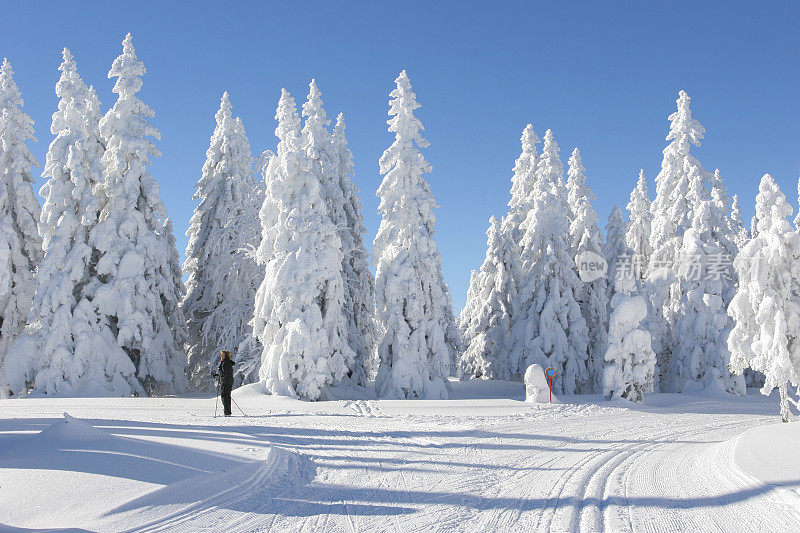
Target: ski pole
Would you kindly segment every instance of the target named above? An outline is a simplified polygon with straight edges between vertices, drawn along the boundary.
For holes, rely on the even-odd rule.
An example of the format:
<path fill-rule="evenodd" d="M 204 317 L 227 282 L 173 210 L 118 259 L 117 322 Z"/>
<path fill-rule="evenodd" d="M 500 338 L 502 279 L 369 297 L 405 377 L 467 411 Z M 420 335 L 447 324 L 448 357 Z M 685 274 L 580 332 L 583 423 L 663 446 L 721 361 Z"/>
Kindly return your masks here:
<path fill-rule="evenodd" d="M 234 404 L 239 409 L 243 416 L 247 416 L 243 411 L 239 405 L 235 401 L 231 396 L 231 399 Z"/>
<path fill-rule="evenodd" d="M 215 396 L 215 408 L 214 417 L 215 419 L 217 415 L 218 403 L 219 403 L 220 391 L 219 387 L 217 387 L 217 393 Z"/>

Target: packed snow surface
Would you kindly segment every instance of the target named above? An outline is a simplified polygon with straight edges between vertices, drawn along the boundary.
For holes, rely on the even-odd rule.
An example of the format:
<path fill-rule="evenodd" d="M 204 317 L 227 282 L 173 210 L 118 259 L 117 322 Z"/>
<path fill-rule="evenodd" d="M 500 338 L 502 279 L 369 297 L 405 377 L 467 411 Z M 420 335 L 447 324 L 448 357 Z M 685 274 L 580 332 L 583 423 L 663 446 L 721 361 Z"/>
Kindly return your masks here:
<path fill-rule="evenodd" d="M 214 397 L 17 399 L 0 402 L 0 528 L 78 528 L 95 531 L 187 531 L 431 531 L 800 531 L 800 460 L 796 451 L 799 423 L 775 424 L 777 398 L 751 394 L 746 398 L 685 394 L 650 394 L 641 406 L 601 400 L 600 396 L 561 396 L 559 404 L 526 404 L 522 383 L 474 380 L 466 383 L 453 382 L 449 400 L 374 400 L 307 402 L 265 395 L 259 383 L 236 390 L 233 397 L 248 417 L 214 418 Z"/>

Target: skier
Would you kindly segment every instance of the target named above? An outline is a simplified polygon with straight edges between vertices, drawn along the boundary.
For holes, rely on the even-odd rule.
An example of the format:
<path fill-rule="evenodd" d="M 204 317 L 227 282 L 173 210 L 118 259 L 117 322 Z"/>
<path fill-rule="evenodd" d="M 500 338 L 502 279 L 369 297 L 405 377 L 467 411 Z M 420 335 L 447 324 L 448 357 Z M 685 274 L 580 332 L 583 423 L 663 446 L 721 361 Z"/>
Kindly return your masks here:
<path fill-rule="evenodd" d="M 221 362 L 218 367 L 218 374 L 214 377 L 218 376 L 219 382 L 219 390 L 223 405 L 225 416 L 231 416 L 231 392 L 233 387 L 234 379 L 233 367 L 235 363 L 231 360 L 230 352 L 226 350 L 221 350 Z"/>

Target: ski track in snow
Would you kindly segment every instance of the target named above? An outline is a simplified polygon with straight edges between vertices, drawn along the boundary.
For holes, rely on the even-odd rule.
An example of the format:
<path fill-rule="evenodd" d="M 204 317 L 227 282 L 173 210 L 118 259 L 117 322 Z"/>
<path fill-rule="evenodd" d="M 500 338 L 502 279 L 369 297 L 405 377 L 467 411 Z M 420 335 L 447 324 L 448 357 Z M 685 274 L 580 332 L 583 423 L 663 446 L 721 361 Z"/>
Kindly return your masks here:
<path fill-rule="evenodd" d="M 251 417 L 222 419 L 189 418 L 201 400 L 177 399 L 144 400 L 120 399 L 95 407 L 96 400 L 70 400 L 69 412 L 115 435 L 156 440 L 167 438 L 182 425 L 182 440 L 210 439 L 220 453 L 230 446 L 267 456 L 241 484 L 161 515 L 151 506 L 146 513 L 125 515 L 126 526 L 137 531 L 427 531 L 607 531 L 611 532 L 746 531 L 800 530 L 800 490 L 767 486 L 739 470 L 732 461 L 737 436 L 749 428 L 776 421 L 773 402 L 758 400 L 675 402 L 673 406 L 626 409 L 603 403 L 537 405 L 485 399 L 485 409 L 460 406 L 459 402 L 407 402 L 365 401 L 300 404 L 288 400 L 237 398 Z M 65 406 L 57 400 L 8 401 L 0 417 L 15 416 L 14 409 L 23 409 L 26 422 L 52 417 Z M 113 529 L 113 516 L 91 524 L 99 530 Z M 0 512 L 0 523 L 15 523 Z"/>

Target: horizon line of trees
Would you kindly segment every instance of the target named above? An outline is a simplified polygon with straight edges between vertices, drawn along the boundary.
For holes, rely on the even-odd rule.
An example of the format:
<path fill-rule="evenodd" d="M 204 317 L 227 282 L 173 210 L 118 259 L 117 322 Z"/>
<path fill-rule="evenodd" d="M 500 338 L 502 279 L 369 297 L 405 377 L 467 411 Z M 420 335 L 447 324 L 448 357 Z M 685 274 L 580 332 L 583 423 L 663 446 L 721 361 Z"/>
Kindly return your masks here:
<path fill-rule="evenodd" d="M 679 94 L 652 203 L 643 171 L 627 203 L 629 222 L 616 206 L 602 232 L 579 149 L 572 150 L 565 172 L 553 131 L 548 129 L 541 140 L 529 123 L 523 131 L 506 215 L 489 220 L 486 260 L 471 276 L 466 305 L 456 321 L 435 240 L 436 201 L 424 176 L 433 170 L 421 151 L 429 145 L 414 111 L 420 107 L 406 72 L 402 70 L 390 95 L 388 129 L 395 139 L 380 159 L 380 226 L 371 250 L 376 275 L 370 271 L 361 206 L 342 113 L 332 126 L 314 79 L 301 109 L 284 88 L 276 109 L 278 147 L 254 159 L 243 123 L 224 92 L 195 194 L 185 262 L 181 266 L 171 223 L 148 167 L 160 132 L 149 123 L 155 112 L 137 97 L 145 71 L 128 34 L 109 72 L 118 101 L 103 114 L 95 90 L 80 78 L 74 58 L 65 47 L 56 90 L 59 108 L 53 115 L 40 206 L 32 190 L 35 159 L 25 144 L 35 136 L 7 60 L 0 71 L 0 394 L 159 395 L 211 387 L 211 371 L 221 346 L 236 352 L 238 383 L 262 382 L 267 391 L 308 400 L 363 397 L 372 378 L 381 398 L 448 398 L 448 377 L 521 380 L 529 364 L 556 367 L 556 394 L 598 393 L 639 403 L 651 391 L 685 392 L 712 389 L 742 395 L 747 385 L 780 390 L 782 418 L 789 420 L 790 386 L 800 386 L 800 293 L 800 215 L 790 224 L 791 207 L 769 174 L 762 179 L 750 231 L 745 228 L 736 196 L 729 197 L 720 171 L 708 172 L 691 152 L 706 132 L 691 113 L 688 94 Z M 603 261 L 609 274 L 587 277 L 581 270 L 582 257 Z"/>

